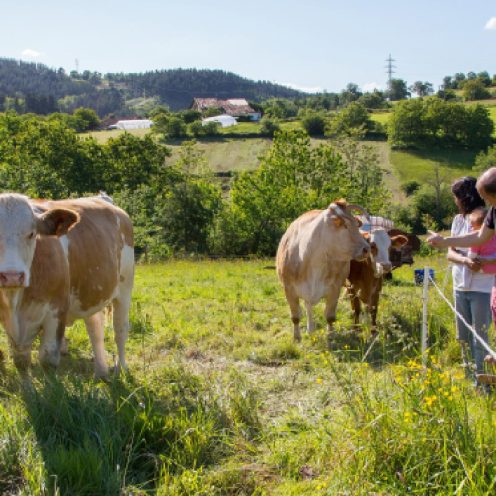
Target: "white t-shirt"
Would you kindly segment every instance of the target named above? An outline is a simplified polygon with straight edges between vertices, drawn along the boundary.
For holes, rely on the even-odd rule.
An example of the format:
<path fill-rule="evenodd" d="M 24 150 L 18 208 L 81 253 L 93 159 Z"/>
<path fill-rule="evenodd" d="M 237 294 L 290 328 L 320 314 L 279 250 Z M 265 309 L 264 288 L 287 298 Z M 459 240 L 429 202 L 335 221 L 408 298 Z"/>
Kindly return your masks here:
<path fill-rule="evenodd" d="M 459 291 L 475 291 L 479 292 L 490 293 L 492 289 L 494 279 L 494 275 L 481 272 L 474 272 L 462 264 L 453 263 L 452 271 L 453 283 L 453 289 Z M 451 236 L 459 236 L 471 232 L 471 226 L 467 218 L 460 214 L 453 219 L 451 230 Z M 469 248 L 456 248 L 457 252 L 461 253 L 462 255 L 467 256 L 469 252 Z"/>

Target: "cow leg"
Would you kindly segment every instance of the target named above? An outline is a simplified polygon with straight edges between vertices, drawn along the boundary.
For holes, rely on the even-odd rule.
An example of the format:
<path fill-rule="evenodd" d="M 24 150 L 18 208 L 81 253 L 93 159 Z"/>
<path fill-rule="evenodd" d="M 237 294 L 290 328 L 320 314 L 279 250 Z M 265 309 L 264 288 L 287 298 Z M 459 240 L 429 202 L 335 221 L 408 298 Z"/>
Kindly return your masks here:
<path fill-rule="evenodd" d="M 104 346 L 104 327 L 103 312 L 98 312 L 93 315 L 84 319 L 87 331 L 92 345 L 94 358 L 95 377 L 100 378 L 104 378 L 108 376 L 108 368 Z"/>
<path fill-rule="evenodd" d="M 65 319 L 58 316 L 49 315 L 44 320 L 42 325 L 43 329 L 40 339 L 39 356 L 39 360 L 42 365 L 56 367 L 59 365 L 63 338 L 65 330 Z"/>
<path fill-rule="evenodd" d="M 301 310 L 298 297 L 294 292 L 290 290 L 285 288 L 285 292 L 287 301 L 290 307 L 291 317 L 293 323 L 294 329 L 294 341 L 301 341 L 301 337 L 300 326 L 299 327 L 301 316 Z"/>
<path fill-rule="evenodd" d="M 312 334 L 315 329 L 315 324 L 313 311 L 313 307 L 311 303 L 305 302 L 306 311 L 307 317 L 307 332 Z"/>
<path fill-rule="evenodd" d="M 25 347 L 17 346 L 11 343 L 11 353 L 14 363 L 16 367 L 19 372 L 23 373 L 27 371 L 31 364 L 31 345 Z"/>
<path fill-rule="evenodd" d="M 336 310 L 338 302 L 341 286 L 333 283 L 330 287 L 328 292 L 326 296 L 325 316 L 327 323 L 328 339 L 330 339 L 334 327 L 334 323 L 336 319 Z"/>
<path fill-rule="evenodd" d="M 359 325 L 360 322 L 361 306 L 360 300 L 356 292 L 352 289 L 350 292 L 350 299 L 351 307 L 354 313 L 353 319 L 354 325 L 355 327 Z"/>
<path fill-rule="evenodd" d="M 131 293 L 130 291 L 124 296 L 113 300 L 113 317 L 114 337 L 118 352 L 117 372 L 121 369 L 127 370 L 127 366 L 125 356 L 125 344 L 127 340 L 129 331 L 129 313 L 131 301 Z"/>

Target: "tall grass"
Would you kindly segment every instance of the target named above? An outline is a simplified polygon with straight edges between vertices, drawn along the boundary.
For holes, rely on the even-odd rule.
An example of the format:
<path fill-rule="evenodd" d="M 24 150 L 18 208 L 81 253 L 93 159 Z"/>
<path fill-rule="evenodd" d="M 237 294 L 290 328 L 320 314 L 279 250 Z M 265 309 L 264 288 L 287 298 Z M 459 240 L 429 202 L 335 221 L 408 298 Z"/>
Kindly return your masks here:
<path fill-rule="evenodd" d="M 414 286 L 412 268 L 401 268 L 385 286 L 379 309 L 379 335 L 375 338 L 366 324 L 360 331 L 353 330 L 351 308 L 345 294 L 340 299 L 336 330 L 328 349 L 322 305 L 316 307 L 317 332 L 295 345 L 287 306 L 270 260 L 201 262 L 175 261 L 167 264 L 138 267 L 128 346 L 130 374 L 102 383 L 93 381 L 90 348 L 83 326 L 79 324 L 68 330 L 70 353 L 56 374 L 42 372 L 35 359 L 30 381 L 21 381 L 8 359 L 0 376 L 0 494 L 106 494 L 212 495 L 421 494 L 492 494 L 496 478 L 493 449 L 495 442 L 492 396 L 481 396 L 462 375 L 453 330 L 453 319 L 447 306 L 432 293 L 430 305 L 430 362 L 426 370 L 419 365 L 421 304 L 421 288 Z M 435 269 L 438 282 L 443 286 L 445 259 L 435 257 L 425 261 Z M 108 332 L 106 347 L 113 351 L 112 335 Z M 6 350 L 6 337 L 1 334 L 0 347 Z"/>

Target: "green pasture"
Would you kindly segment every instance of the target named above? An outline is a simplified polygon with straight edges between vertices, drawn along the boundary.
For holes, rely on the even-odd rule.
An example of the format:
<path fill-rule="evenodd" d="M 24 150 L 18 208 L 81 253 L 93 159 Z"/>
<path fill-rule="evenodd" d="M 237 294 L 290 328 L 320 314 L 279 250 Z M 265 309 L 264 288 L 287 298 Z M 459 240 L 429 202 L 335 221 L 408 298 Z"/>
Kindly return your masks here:
<path fill-rule="evenodd" d="M 433 180 L 435 172 L 435 167 L 439 165 L 440 178 L 445 181 L 449 182 L 458 177 L 472 174 L 472 169 L 477 152 L 465 150 L 457 150 L 430 149 L 426 150 L 410 150 L 406 151 L 390 150 L 389 157 L 393 173 L 401 183 L 412 180 L 422 183 Z"/>
<path fill-rule="evenodd" d="M 297 345 L 292 340 L 292 326 L 281 287 L 276 278 L 272 260 L 174 261 L 165 264 L 138 266 L 128 342 L 129 373 L 106 383 L 93 382 L 90 346 L 81 323 L 68 329 L 69 351 L 57 373 L 40 369 L 35 354 L 31 380 L 19 378 L 9 358 L 3 361 L 0 379 L 0 494 L 123 495 L 292 495 L 493 494 L 496 475 L 494 452 L 496 437 L 493 396 L 479 395 L 461 371 L 450 310 L 430 289 L 429 324 L 431 337 L 428 367 L 423 370 L 418 359 L 422 289 L 413 285 L 413 268 L 403 266 L 385 286 L 379 313 L 379 336 L 374 341 L 366 325 L 359 331 L 351 329 L 351 313 L 345 293 L 340 298 L 337 328 L 328 349 L 321 304 L 316 308 L 317 331 Z M 417 260 L 435 267 L 438 282 L 449 296 L 451 285 L 444 282 L 445 257 Z M 110 329 L 105 337 L 110 360 L 115 353 Z M 6 350 L 6 336 L 1 334 L 0 349 Z"/>

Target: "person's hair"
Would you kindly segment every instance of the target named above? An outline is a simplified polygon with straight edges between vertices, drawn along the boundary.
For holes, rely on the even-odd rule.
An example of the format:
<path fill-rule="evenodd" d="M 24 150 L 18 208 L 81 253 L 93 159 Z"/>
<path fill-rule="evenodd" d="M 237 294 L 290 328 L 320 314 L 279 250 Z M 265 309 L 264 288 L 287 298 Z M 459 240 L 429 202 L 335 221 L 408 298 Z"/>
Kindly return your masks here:
<path fill-rule="evenodd" d="M 468 175 L 457 180 L 452 184 L 451 189 L 452 192 L 459 201 L 460 205 L 459 206 L 460 213 L 464 215 L 469 214 L 476 208 L 486 206 L 483 200 L 480 196 L 476 188 L 477 179 Z"/>
<path fill-rule="evenodd" d="M 496 195 L 496 167 L 492 167 L 485 171 L 480 177 L 478 183 L 479 188 L 482 188 L 485 193 L 492 195 Z"/>
<path fill-rule="evenodd" d="M 476 207 L 470 214 L 470 221 L 476 224 L 481 226 L 483 223 L 488 211 L 488 209 L 484 207 Z"/>

